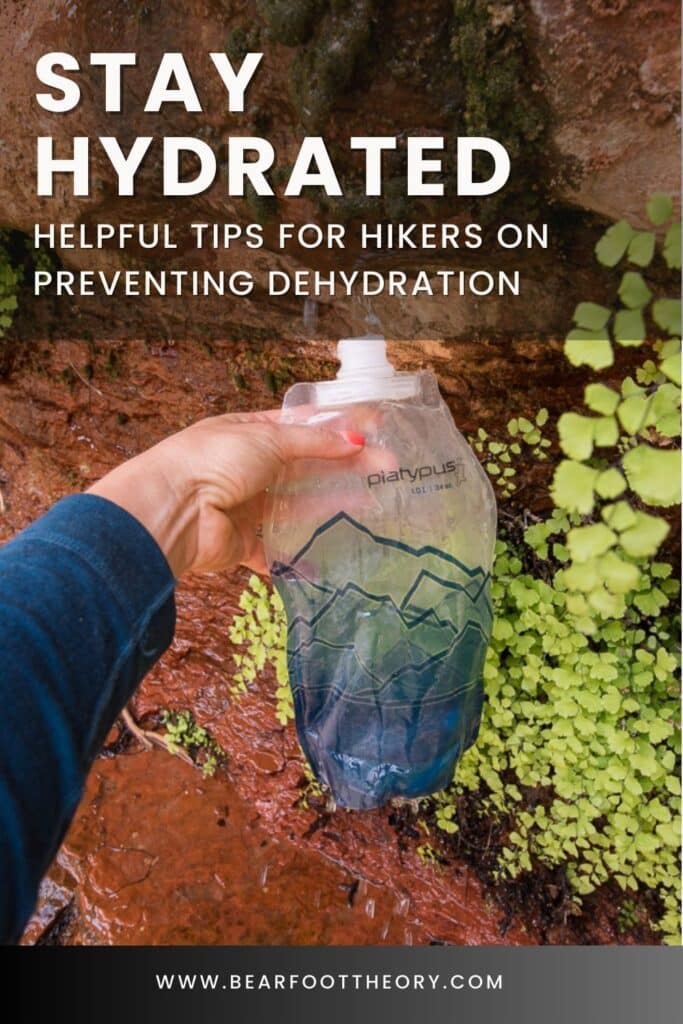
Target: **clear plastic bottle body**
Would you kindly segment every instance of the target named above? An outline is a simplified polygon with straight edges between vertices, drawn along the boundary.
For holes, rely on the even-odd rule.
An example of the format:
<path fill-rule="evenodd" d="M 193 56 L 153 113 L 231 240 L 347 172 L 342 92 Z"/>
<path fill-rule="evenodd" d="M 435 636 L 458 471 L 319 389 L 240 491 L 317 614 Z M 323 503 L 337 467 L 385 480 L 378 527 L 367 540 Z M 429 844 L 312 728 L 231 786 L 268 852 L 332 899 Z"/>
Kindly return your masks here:
<path fill-rule="evenodd" d="M 315 386 L 297 385 L 287 394 L 284 419 L 358 431 L 366 437 L 365 451 L 342 464 L 320 460 L 299 462 L 285 472 L 270 497 L 264 537 L 274 583 L 283 600 L 288 619 L 288 664 L 300 742 L 318 778 L 329 786 L 338 804 L 355 809 L 378 806 L 397 796 L 414 797 L 439 790 L 451 781 L 457 760 L 476 738 L 481 714 L 483 664 L 491 629 L 490 578 L 496 527 L 495 501 L 490 483 L 440 397 L 433 374 L 411 375 L 413 393 L 401 399 L 377 397 L 341 405 L 318 406 Z"/>

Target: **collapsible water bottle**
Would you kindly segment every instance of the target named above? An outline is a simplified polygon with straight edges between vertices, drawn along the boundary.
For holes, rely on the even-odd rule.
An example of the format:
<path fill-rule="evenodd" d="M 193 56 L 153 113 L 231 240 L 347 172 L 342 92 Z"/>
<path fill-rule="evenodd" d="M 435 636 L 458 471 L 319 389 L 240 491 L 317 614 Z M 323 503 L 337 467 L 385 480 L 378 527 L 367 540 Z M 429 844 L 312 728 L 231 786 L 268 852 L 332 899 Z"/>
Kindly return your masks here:
<path fill-rule="evenodd" d="M 492 625 L 490 582 L 496 523 L 495 496 L 485 473 L 453 421 L 431 372 L 398 373 L 387 360 L 383 338 L 344 339 L 337 346 L 341 367 L 336 380 L 293 385 L 284 400 L 282 420 L 358 432 L 367 440 L 361 453 L 342 461 L 300 460 L 284 470 L 269 499 L 264 536 L 273 582 L 284 603 L 288 626 L 287 657 L 299 740 L 318 779 L 328 786 L 337 804 L 356 809 L 380 806 L 393 797 L 413 798 L 440 790 L 451 782 L 459 756 L 476 740 L 483 702 L 482 670 Z"/>

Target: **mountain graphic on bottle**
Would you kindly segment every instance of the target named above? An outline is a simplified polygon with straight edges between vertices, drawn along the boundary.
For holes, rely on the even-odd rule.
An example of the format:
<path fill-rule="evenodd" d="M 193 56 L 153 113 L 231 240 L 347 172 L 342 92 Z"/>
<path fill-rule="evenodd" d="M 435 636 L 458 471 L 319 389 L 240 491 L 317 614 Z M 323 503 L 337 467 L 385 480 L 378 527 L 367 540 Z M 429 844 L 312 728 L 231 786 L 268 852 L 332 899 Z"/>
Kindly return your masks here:
<path fill-rule="evenodd" d="M 273 494 L 267 540 L 274 585 L 284 601 L 288 627 L 287 657 L 299 739 L 317 777 L 329 786 L 337 802 L 352 809 L 377 806 L 396 796 L 411 797 L 437 791 L 450 783 L 457 760 L 476 738 L 481 714 L 483 663 L 491 631 L 490 568 L 496 509 L 488 482 L 442 403 L 431 374 L 396 374 L 391 368 L 378 391 L 356 387 L 355 401 L 340 401 L 326 383 L 314 404 L 306 393 L 305 409 L 309 417 L 312 409 L 337 409 L 340 418 L 366 433 L 366 451 L 343 467 L 317 461 L 284 476 Z M 426 433 L 437 458 L 419 460 Z M 438 472 L 446 464 L 458 465 L 458 473 Z M 372 486 L 379 477 L 391 482 L 380 487 Z M 419 466 L 401 473 L 395 466 Z M 469 503 L 469 516 L 460 516 Z"/>

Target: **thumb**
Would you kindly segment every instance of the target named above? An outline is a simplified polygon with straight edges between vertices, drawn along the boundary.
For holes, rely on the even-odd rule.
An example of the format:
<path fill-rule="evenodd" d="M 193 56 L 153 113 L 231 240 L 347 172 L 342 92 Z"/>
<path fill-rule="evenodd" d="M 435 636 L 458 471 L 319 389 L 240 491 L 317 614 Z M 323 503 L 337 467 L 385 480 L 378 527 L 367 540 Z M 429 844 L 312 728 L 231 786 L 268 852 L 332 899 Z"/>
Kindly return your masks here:
<path fill-rule="evenodd" d="M 327 428 L 300 425 L 280 424 L 278 428 L 278 444 L 282 461 L 287 462 L 303 458 L 337 459 L 351 456 L 361 451 L 365 443 L 364 436 L 350 430 L 334 431 Z"/>

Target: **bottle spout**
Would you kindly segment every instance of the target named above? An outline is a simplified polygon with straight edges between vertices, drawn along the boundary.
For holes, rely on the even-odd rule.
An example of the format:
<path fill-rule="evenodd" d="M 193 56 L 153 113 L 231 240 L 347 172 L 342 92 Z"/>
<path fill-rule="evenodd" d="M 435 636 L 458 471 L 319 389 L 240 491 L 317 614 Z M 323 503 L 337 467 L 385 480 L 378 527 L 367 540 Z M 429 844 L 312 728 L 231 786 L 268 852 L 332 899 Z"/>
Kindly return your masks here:
<path fill-rule="evenodd" d="M 337 375 L 338 380 L 361 376 L 370 376 L 386 378 L 394 375 L 394 368 L 387 358 L 385 339 L 380 335 L 368 335 L 363 337 L 341 339 L 337 344 L 337 356 L 341 365 Z"/>
<path fill-rule="evenodd" d="M 347 338 L 338 341 L 337 356 L 341 365 L 335 379 L 315 383 L 315 404 L 324 407 L 370 401 L 397 401 L 415 397 L 420 391 L 420 375 L 415 373 L 399 372 L 387 358 L 385 338 L 381 335 L 369 334 L 363 337 Z M 311 402 L 310 396 L 306 401 Z"/>

